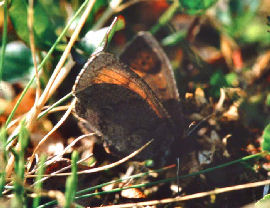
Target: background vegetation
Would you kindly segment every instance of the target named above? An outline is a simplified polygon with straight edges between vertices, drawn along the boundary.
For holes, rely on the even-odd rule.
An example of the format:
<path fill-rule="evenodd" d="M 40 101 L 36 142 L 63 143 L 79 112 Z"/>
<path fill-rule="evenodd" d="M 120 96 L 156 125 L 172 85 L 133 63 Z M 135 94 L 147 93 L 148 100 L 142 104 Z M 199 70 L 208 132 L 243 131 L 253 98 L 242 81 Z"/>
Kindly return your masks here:
<path fill-rule="evenodd" d="M 49 207 L 56 203 L 60 207 L 108 206 L 114 204 L 125 207 L 139 206 L 190 207 L 240 207 L 250 204 L 257 207 L 269 207 L 268 183 L 270 136 L 270 86 L 270 52 L 269 48 L 270 36 L 267 16 L 270 10 L 270 2 L 266 0 L 148 0 L 69 0 L 54 1 L 50 0 L 6 0 L 0 2 L 1 51 L 0 58 L 0 121 L 1 125 L 0 140 L 0 207 Z M 190 154 L 180 159 L 180 168 L 173 164 L 157 170 L 149 170 L 144 163 L 131 162 L 126 157 L 124 162 L 105 153 L 101 144 L 97 143 L 94 135 L 83 136 L 72 113 L 74 103 L 71 92 L 75 79 L 88 57 L 108 40 L 106 50 L 117 55 L 128 41 L 140 31 L 149 31 L 155 36 L 166 52 L 172 64 L 181 98 L 186 135 L 196 143 Z M 71 57 L 71 51 L 76 62 Z"/>

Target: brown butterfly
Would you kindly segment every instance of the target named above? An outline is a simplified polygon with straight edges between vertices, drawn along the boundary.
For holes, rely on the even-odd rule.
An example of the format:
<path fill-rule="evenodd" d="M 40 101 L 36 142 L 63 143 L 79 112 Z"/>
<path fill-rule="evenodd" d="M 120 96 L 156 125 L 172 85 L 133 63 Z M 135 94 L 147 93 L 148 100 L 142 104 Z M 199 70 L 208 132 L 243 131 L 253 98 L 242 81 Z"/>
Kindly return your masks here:
<path fill-rule="evenodd" d="M 182 134 L 182 117 L 181 108 L 179 104 L 179 96 L 171 66 L 167 57 L 153 36 L 147 32 L 140 32 L 125 49 L 121 54 L 120 59 L 109 53 L 101 52 L 90 57 L 77 78 L 73 90 L 76 100 L 75 110 L 83 125 L 88 131 L 95 132 L 98 136 L 102 137 L 105 145 L 107 146 L 111 153 L 119 157 L 126 156 L 138 149 L 149 141 L 155 139 L 152 143 L 134 158 L 141 161 L 148 159 L 152 159 L 156 165 L 164 165 L 170 153 L 171 147 L 175 141 L 180 139 Z"/>

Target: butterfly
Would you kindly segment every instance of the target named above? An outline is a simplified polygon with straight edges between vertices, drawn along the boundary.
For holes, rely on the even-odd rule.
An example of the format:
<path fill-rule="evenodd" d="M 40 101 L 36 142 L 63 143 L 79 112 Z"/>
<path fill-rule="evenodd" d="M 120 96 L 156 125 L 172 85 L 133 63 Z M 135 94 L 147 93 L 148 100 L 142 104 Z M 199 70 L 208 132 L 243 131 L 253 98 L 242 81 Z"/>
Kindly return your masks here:
<path fill-rule="evenodd" d="M 148 141 L 153 140 L 154 141 L 133 159 L 141 161 L 152 159 L 157 166 L 164 165 L 169 157 L 171 149 L 175 142 L 181 138 L 183 132 L 182 121 L 182 114 L 179 96 L 172 68 L 166 55 L 154 37 L 149 32 L 139 32 L 135 37 L 125 48 L 119 58 L 110 53 L 104 52 L 100 52 L 91 56 L 79 74 L 75 82 L 73 89 L 73 93 L 76 98 L 75 111 L 80 120 L 81 124 L 87 131 L 94 132 L 103 140 L 104 144 L 111 153 L 119 157 L 123 157 L 128 155 L 145 145 Z"/>

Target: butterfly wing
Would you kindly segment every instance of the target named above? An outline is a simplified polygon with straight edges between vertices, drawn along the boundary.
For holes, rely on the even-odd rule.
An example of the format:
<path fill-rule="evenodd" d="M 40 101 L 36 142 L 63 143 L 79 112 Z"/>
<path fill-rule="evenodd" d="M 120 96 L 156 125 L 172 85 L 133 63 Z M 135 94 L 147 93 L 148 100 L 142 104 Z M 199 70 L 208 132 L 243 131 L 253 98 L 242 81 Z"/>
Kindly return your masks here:
<path fill-rule="evenodd" d="M 125 48 L 123 52 L 121 53 L 120 58 L 123 62 L 130 66 L 132 70 L 142 77 L 151 88 L 158 96 L 160 100 L 168 100 L 170 99 L 179 100 L 179 94 L 176 85 L 172 68 L 168 59 L 166 55 L 154 37 L 148 32 L 140 32 Z"/>
<path fill-rule="evenodd" d="M 132 70 L 140 76 L 150 87 L 161 101 L 166 109 L 170 115 L 176 127 L 177 135 L 181 136 L 183 133 L 182 117 L 182 113 L 181 106 L 179 100 L 179 94 L 177 89 L 173 71 L 169 60 L 161 47 L 154 37 L 148 32 L 140 32 L 125 48 L 123 52 L 121 53 L 120 58 L 123 62 L 130 66 Z"/>
<path fill-rule="evenodd" d="M 155 140 L 150 146 L 137 156 L 137 160 L 153 159 L 158 158 L 162 155 L 166 155 L 174 139 L 174 129 L 173 124 L 168 113 L 159 99 L 147 84 L 135 73 L 122 63 L 114 56 L 108 53 L 99 53 L 91 58 L 87 63 L 79 75 L 74 85 L 73 92 L 77 99 L 75 107 L 76 114 L 83 119 L 88 128 L 95 132 L 103 137 L 111 152 L 121 156 L 125 156 L 133 152 L 152 139 Z"/>

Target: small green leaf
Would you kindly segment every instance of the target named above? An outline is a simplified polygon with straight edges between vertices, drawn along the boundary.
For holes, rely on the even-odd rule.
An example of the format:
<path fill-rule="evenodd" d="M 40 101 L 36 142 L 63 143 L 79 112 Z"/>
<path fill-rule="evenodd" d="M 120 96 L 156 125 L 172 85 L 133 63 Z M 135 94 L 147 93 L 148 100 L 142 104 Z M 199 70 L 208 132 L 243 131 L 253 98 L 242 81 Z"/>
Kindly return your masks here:
<path fill-rule="evenodd" d="M 270 104 L 270 93 L 268 93 L 266 99 L 266 104 L 269 108 Z"/>
<path fill-rule="evenodd" d="M 33 65 L 31 53 L 30 49 L 26 47 L 23 43 L 19 42 L 10 42 L 6 47 L 5 59 L 4 64 L 2 78 L 5 81 L 16 81 L 22 79 L 25 75 L 29 75 L 33 70 Z"/>
<path fill-rule="evenodd" d="M 145 166 L 148 167 L 153 167 L 154 163 L 154 161 L 150 159 L 145 161 Z"/>
<path fill-rule="evenodd" d="M 265 152 L 266 151 L 270 152 L 270 124 L 268 124 L 265 128 L 263 133 L 263 137 L 262 148 Z"/>
<path fill-rule="evenodd" d="M 224 28 L 227 32 L 230 35 L 234 37 L 240 38 L 245 37 L 243 38 L 249 41 L 258 37 L 254 37 L 257 36 L 262 35 L 266 32 L 262 33 L 260 32 L 265 29 L 262 27 L 266 27 L 266 25 L 260 24 L 253 22 L 257 11 L 260 5 L 261 0 L 230 0 L 228 4 L 221 8 L 217 8 L 216 14 L 217 18 L 223 23 Z"/>
<path fill-rule="evenodd" d="M 186 36 L 187 32 L 185 31 L 179 31 L 177 32 L 172 34 L 166 37 L 162 40 L 162 45 L 165 46 L 173 46 L 182 41 Z"/>
<path fill-rule="evenodd" d="M 236 82 L 237 83 L 238 83 L 237 74 L 235 73 L 230 73 L 225 75 L 225 79 L 228 85 L 230 86 L 234 86 Z"/>
<path fill-rule="evenodd" d="M 57 28 L 57 26 L 53 20 L 50 15 L 53 13 L 45 9 L 48 8 L 48 5 L 44 6 L 42 1 L 35 1 L 34 10 L 34 25 L 33 23 L 34 31 L 35 43 L 38 48 L 44 49 L 48 49 L 53 43 L 57 37 L 55 32 Z M 28 7 L 27 1 L 23 0 L 12 0 L 10 4 L 9 11 L 10 18 L 14 28 L 19 37 L 26 43 L 29 45 L 29 31 L 27 23 Z M 50 6 L 52 10 L 52 8 L 56 7 L 59 3 L 53 1 Z"/>
<path fill-rule="evenodd" d="M 250 43 L 259 42 L 266 44 L 269 44 L 270 42 L 269 33 L 265 32 L 269 29 L 267 25 L 263 19 L 257 18 L 253 18 L 250 22 L 249 20 L 248 27 L 243 27 L 242 37 L 243 41 Z"/>
<path fill-rule="evenodd" d="M 210 78 L 210 83 L 211 87 L 210 92 L 214 97 L 219 97 L 220 93 L 220 88 L 224 87 L 228 87 L 228 84 L 225 78 L 225 76 L 221 70 L 219 70 L 213 74 Z"/>
<path fill-rule="evenodd" d="M 26 42 L 29 43 L 29 37 L 27 23 L 27 4 L 25 0 L 12 0 L 10 4 L 9 11 L 9 15 L 14 28 L 20 38 Z"/>
<path fill-rule="evenodd" d="M 183 8 L 185 13 L 192 14 L 197 14 L 202 12 L 214 5 L 217 1 L 218 0 L 179 0 L 180 6 L 180 8 Z"/>

